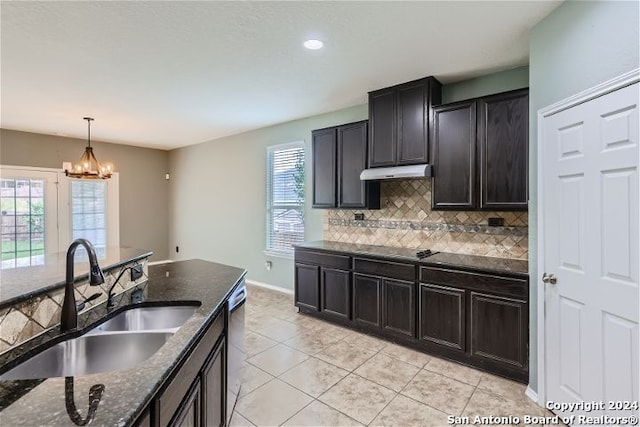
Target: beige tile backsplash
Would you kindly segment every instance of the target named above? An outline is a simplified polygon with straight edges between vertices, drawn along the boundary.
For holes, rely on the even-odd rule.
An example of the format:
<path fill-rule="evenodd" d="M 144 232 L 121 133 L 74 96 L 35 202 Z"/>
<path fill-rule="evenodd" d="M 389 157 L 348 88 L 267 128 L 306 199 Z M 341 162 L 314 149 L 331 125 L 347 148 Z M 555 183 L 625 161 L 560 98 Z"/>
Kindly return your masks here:
<path fill-rule="evenodd" d="M 60 288 L 45 295 L 40 295 L 12 306 L 0 310 L 0 353 L 19 345 L 38 334 L 59 324 L 64 296 L 64 288 Z M 121 271 L 128 266 L 136 264 L 143 264 L 144 275 L 136 281 L 130 281 L 130 274 L 125 273 L 114 289 L 114 296 L 147 280 L 148 272 L 148 259 L 126 264 L 121 267 L 105 272 L 105 283 L 99 286 L 90 286 L 87 279 L 75 283 L 76 297 L 77 302 L 85 300 L 91 295 L 97 292 L 102 292 L 100 297 L 88 303 L 85 311 L 106 301 L 108 291 Z"/>
<path fill-rule="evenodd" d="M 324 240 L 363 244 L 429 249 L 447 252 L 520 259 L 526 260 L 528 256 L 528 212 L 431 211 L 431 179 L 412 179 L 381 181 L 381 210 L 326 210 L 324 218 Z M 489 217 L 500 217 L 504 219 L 504 227 L 491 227 L 487 226 Z M 353 215 L 361 211 L 365 216 L 365 221 L 355 221 Z"/>

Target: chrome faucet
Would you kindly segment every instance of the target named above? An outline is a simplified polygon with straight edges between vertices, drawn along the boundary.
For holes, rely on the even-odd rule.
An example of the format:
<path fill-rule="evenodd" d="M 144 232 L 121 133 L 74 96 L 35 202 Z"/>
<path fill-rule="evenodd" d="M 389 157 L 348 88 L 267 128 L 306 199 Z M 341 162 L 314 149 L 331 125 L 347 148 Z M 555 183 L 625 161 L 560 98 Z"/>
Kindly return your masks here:
<path fill-rule="evenodd" d="M 68 249 L 66 259 L 66 273 L 65 292 L 61 315 L 61 324 L 60 328 L 61 332 L 66 332 L 77 328 L 77 309 L 74 291 L 74 257 L 76 249 L 80 245 L 84 246 L 88 254 L 90 267 L 89 278 L 89 283 L 92 287 L 106 282 L 102 271 L 98 264 L 97 257 L 93 246 L 88 240 L 80 238 L 73 241 Z"/>

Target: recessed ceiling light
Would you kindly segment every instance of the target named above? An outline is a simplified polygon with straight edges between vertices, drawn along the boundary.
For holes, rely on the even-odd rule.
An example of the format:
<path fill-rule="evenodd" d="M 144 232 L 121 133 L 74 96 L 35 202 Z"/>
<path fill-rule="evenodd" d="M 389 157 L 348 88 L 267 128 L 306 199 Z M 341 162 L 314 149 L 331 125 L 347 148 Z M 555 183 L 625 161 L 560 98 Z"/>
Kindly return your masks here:
<path fill-rule="evenodd" d="M 303 44 L 305 48 L 312 50 L 317 50 L 322 48 L 323 46 L 323 42 L 319 40 L 311 39 L 307 40 L 303 43 Z"/>

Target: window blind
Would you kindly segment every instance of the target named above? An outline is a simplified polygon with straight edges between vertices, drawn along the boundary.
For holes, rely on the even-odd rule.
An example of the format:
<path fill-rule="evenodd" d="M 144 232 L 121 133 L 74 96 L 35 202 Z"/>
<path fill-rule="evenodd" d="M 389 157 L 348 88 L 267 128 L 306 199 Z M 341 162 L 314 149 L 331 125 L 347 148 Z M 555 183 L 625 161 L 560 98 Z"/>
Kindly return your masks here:
<path fill-rule="evenodd" d="M 293 244 L 304 242 L 304 146 L 302 142 L 274 146 L 267 149 L 267 239 L 266 250 L 288 254 L 293 253 Z"/>

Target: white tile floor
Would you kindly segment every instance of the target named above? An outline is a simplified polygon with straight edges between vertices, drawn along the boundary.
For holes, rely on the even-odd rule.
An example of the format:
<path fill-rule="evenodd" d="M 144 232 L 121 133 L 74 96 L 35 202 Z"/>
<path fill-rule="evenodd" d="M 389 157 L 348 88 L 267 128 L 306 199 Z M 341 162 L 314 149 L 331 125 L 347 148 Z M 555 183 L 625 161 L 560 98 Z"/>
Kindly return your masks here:
<path fill-rule="evenodd" d="M 518 416 L 522 419 L 522 415 L 549 416 L 547 411 L 537 406 L 524 395 L 524 385 L 441 359 L 297 313 L 292 296 L 250 285 L 246 307 L 246 335 L 242 390 L 231 420 L 231 426 L 449 426 L 447 416 Z"/>

